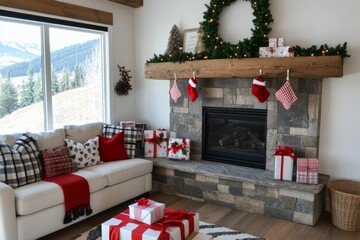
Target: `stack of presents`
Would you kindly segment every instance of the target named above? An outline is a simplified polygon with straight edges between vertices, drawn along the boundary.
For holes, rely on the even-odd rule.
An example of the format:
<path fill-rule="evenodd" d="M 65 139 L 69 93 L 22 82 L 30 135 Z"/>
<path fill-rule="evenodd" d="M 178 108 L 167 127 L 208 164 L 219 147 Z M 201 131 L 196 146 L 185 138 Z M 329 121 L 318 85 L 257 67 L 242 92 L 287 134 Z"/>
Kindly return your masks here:
<path fill-rule="evenodd" d="M 274 178 L 281 180 L 292 181 L 293 177 L 293 167 L 295 158 L 294 151 L 290 147 L 286 146 L 283 147 L 279 146 L 275 151 L 274 155 L 275 157 Z M 319 163 L 318 159 L 312 158 L 296 158 L 297 165 L 296 182 L 300 183 L 309 184 L 318 184 L 318 179 Z"/>
<path fill-rule="evenodd" d="M 276 57 L 294 57 L 294 51 L 293 47 L 289 46 L 285 46 L 284 42 L 284 38 L 269 38 L 269 46 L 267 47 L 260 47 L 259 50 L 259 55 L 261 58 Z"/>
<path fill-rule="evenodd" d="M 145 141 L 144 153 L 145 157 L 166 157 L 170 159 L 189 160 L 190 156 L 190 140 L 188 139 L 173 138 L 169 138 L 169 142 L 167 136 L 167 131 L 164 129 L 157 130 L 144 130 L 144 143 Z"/>
<path fill-rule="evenodd" d="M 164 204 L 160 203 L 144 198 L 143 198 L 130 205 L 128 209 L 107 221 L 102 224 L 101 228 L 103 240 L 117 240 L 121 239 L 136 240 L 211 240 L 212 236 L 199 233 L 199 214 L 182 210 L 174 210 L 166 208 Z"/>

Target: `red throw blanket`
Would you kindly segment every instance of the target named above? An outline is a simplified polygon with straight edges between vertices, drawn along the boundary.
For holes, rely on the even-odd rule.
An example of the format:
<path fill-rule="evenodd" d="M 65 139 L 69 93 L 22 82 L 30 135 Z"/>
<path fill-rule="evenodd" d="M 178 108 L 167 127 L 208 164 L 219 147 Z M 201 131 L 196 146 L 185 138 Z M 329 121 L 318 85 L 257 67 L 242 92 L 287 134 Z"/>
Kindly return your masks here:
<path fill-rule="evenodd" d="M 80 176 L 72 174 L 66 174 L 64 175 L 56 176 L 51 178 L 45 177 L 42 179 L 45 181 L 52 182 L 58 184 L 62 188 L 64 196 L 65 210 L 64 224 L 70 223 L 71 221 L 76 219 L 86 214 L 87 216 L 91 214 L 92 210 L 90 206 L 90 194 L 89 185 L 86 179 Z"/>

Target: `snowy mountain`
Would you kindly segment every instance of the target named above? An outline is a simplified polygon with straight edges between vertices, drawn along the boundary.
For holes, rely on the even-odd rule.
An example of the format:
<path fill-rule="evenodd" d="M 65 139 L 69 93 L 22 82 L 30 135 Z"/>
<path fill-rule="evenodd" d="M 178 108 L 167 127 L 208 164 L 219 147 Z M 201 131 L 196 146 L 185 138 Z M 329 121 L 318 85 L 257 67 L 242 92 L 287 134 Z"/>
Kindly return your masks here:
<path fill-rule="evenodd" d="M 14 42 L 0 42 L 0 69 L 18 63 L 32 60 L 40 56 L 41 54 L 40 46 L 36 44 L 21 44 Z"/>

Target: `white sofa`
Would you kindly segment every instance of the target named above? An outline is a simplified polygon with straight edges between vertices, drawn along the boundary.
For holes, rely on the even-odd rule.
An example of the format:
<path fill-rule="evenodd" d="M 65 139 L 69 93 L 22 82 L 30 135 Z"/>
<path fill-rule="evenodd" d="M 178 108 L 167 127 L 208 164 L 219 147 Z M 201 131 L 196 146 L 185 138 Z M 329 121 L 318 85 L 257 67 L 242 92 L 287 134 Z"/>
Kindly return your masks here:
<path fill-rule="evenodd" d="M 23 186 L 14 189 L 0 181 L 0 239 L 11 240 L 35 239 L 46 235 L 76 223 L 114 206 L 130 199 L 151 191 L 152 187 L 152 181 L 151 174 L 153 166 L 152 161 L 136 158 L 132 159 L 102 163 L 102 164 L 81 169 L 73 174 L 79 175 L 87 179 L 90 187 L 90 202 L 93 213 L 88 216 L 83 216 L 68 224 L 63 224 L 64 214 L 64 199 L 62 191 L 60 187 L 52 182 L 40 181 Z M 94 126 L 96 131 L 101 130 L 99 125 L 90 124 L 82 126 L 78 128 L 73 126 L 69 128 L 65 127 L 52 132 L 48 132 L 32 134 L 37 141 L 40 149 L 50 149 L 64 144 L 64 138 L 71 136 L 72 138 L 85 139 L 94 136 Z M 15 143 L 17 135 L 10 135 L 0 136 L 0 140 L 10 145 Z"/>

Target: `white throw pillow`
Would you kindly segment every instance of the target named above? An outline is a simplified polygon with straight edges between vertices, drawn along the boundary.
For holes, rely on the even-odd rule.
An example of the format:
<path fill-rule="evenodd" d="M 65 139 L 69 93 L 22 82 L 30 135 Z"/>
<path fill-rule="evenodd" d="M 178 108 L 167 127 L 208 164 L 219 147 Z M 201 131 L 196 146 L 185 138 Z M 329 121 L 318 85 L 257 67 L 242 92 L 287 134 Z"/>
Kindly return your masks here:
<path fill-rule="evenodd" d="M 70 156 L 74 164 L 77 168 L 81 168 L 88 167 L 94 165 L 100 164 L 101 163 L 100 159 L 99 150 L 99 139 L 100 138 L 96 137 L 87 141 L 83 144 L 74 140 L 70 139 L 64 139 L 66 147 L 69 149 Z"/>

